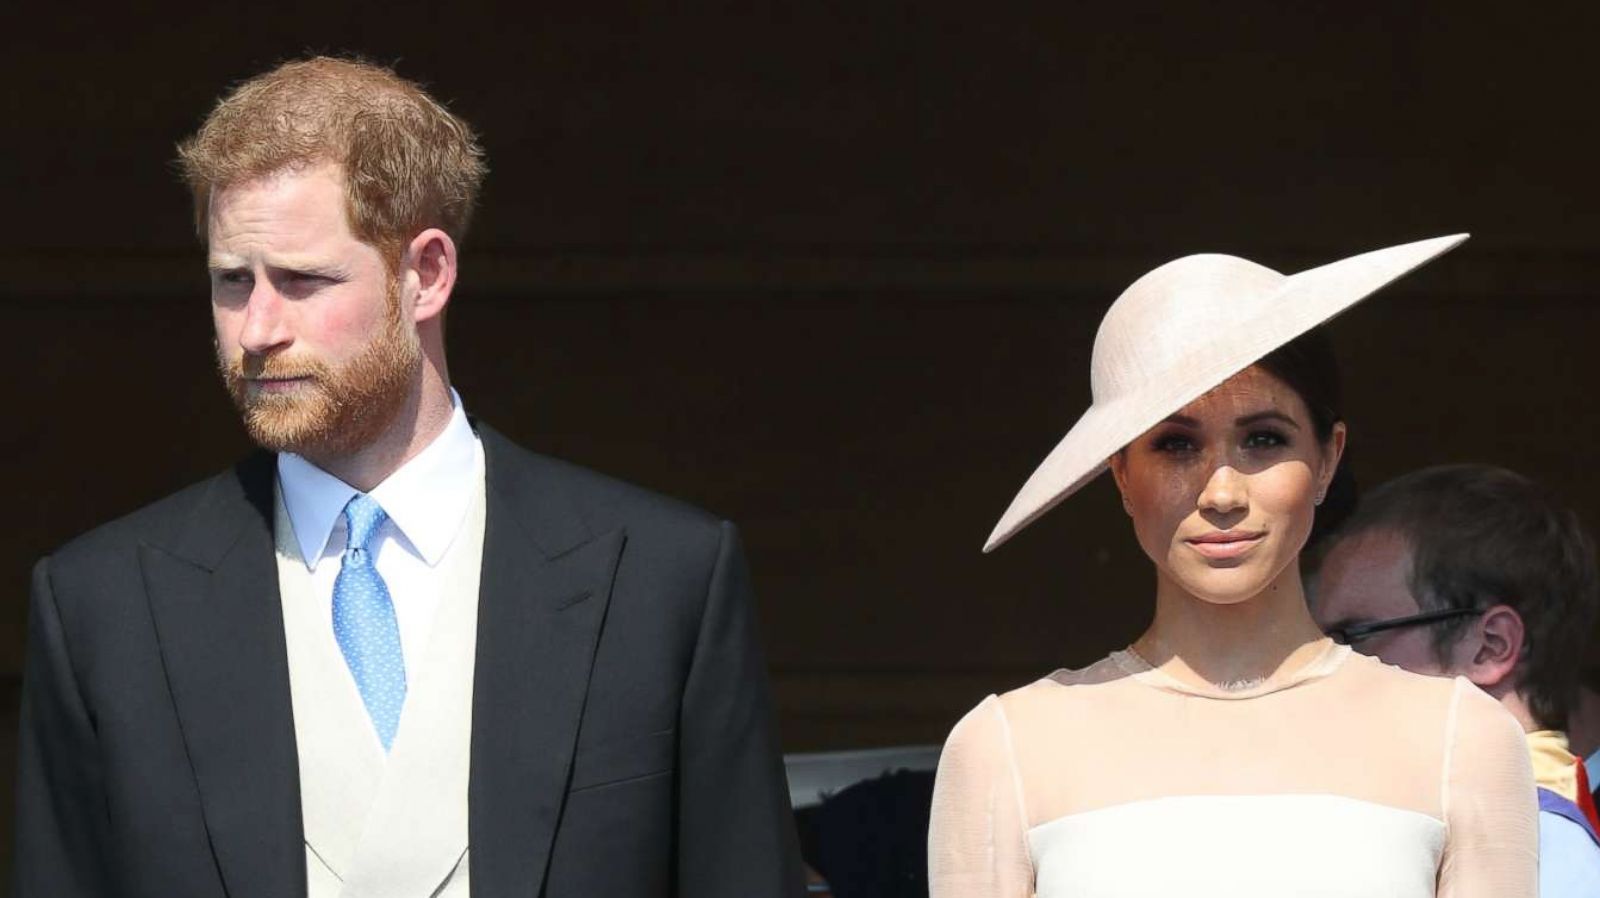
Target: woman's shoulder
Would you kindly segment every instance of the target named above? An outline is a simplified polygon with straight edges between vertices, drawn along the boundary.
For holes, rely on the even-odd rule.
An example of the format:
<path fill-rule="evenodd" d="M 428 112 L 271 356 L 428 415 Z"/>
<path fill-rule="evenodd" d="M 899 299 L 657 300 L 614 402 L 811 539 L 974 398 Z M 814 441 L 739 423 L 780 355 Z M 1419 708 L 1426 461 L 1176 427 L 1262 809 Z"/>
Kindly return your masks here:
<path fill-rule="evenodd" d="M 1083 668 L 1062 668 L 1025 685 L 991 697 L 995 712 L 1010 721 L 1023 722 L 1035 717 L 1059 717 L 1067 708 L 1105 697 L 1101 694 L 1127 682 L 1129 672 L 1112 657 L 1103 658 Z"/>
<path fill-rule="evenodd" d="M 1108 685 L 1128 676 L 1110 656 L 1078 670 L 1064 668 L 1021 686 L 987 696 L 964 715 L 955 731 L 993 732 L 1008 727 L 1012 721 L 1026 718 L 1040 712 L 1051 713 L 1059 711 L 1062 702 L 1073 702 L 1080 690 Z"/>
<path fill-rule="evenodd" d="M 1343 682 L 1346 688 L 1378 701 L 1444 708 L 1458 702 L 1461 685 L 1474 688 L 1461 677 L 1441 676 L 1413 672 L 1368 655 L 1352 652 L 1332 679 Z"/>
<path fill-rule="evenodd" d="M 1364 655 L 1353 654 L 1338 674 L 1352 700 L 1360 703 L 1369 719 L 1391 718 L 1395 721 L 1408 720 L 1425 728 L 1436 728 L 1450 741 L 1471 741 L 1486 737 L 1515 744 L 1521 740 L 1521 727 L 1499 701 L 1463 677 L 1415 673 Z"/>

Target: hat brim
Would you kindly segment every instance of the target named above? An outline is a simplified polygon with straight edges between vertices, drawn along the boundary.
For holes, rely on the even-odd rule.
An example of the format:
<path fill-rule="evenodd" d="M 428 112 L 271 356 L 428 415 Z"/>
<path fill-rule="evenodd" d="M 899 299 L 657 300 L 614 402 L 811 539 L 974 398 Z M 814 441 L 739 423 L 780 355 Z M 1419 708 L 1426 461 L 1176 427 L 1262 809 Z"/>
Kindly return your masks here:
<path fill-rule="evenodd" d="M 1202 363 L 1191 366 L 1181 377 L 1161 378 L 1156 387 L 1093 406 L 1085 412 L 1027 480 L 989 536 L 982 551 L 990 552 L 1105 471 L 1110 457 L 1150 428 L 1285 344 L 1329 320 L 1394 281 L 1463 242 L 1468 234 L 1456 234 L 1372 251 L 1288 276 L 1257 320 L 1230 322 L 1230 333 L 1237 335 Z"/>

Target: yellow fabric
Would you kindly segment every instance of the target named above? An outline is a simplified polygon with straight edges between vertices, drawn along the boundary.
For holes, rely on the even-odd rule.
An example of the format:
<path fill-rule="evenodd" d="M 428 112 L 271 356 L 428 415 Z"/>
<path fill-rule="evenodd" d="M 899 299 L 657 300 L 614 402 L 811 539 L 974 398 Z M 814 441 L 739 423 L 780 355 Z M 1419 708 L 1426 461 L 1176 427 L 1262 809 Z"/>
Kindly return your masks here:
<path fill-rule="evenodd" d="M 1577 804 L 1578 794 L 1576 768 L 1577 758 L 1570 750 L 1567 736 L 1564 732 L 1555 730 L 1540 730 L 1527 733 L 1526 737 L 1537 786 L 1548 789 Z"/>

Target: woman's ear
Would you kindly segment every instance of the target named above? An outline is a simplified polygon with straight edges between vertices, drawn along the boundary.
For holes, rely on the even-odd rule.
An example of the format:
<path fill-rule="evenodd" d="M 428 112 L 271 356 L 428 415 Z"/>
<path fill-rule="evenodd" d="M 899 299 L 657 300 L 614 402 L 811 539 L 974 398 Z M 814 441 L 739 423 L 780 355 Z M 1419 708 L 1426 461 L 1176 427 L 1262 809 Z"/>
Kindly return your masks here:
<path fill-rule="evenodd" d="M 1345 449 L 1348 429 L 1343 421 L 1337 421 L 1333 424 L 1328 439 L 1324 442 L 1322 463 L 1318 472 L 1318 488 L 1316 493 L 1319 503 L 1326 495 L 1337 471 Z"/>
<path fill-rule="evenodd" d="M 1109 466 L 1125 511 L 1131 515 L 1132 509 L 1127 494 L 1127 482 L 1125 450 L 1120 450 L 1108 459 Z"/>

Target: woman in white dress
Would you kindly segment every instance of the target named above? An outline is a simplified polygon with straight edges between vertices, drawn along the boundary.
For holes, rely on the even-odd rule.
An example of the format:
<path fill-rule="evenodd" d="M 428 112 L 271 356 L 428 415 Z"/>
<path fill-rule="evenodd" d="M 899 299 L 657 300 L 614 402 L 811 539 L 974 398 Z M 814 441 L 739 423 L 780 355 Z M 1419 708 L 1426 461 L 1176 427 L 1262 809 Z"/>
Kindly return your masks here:
<path fill-rule="evenodd" d="M 1379 250 L 1287 277 L 1234 256 L 1191 256 L 1154 269 L 1123 293 L 1102 321 L 1092 360 L 1094 404 L 1030 478 L 989 539 L 989 551 L 1109 467 L 1140 545 L 1155 565 L 1153 622 L 1133 645 L 1081 670 L 1065 670 L 981 703 L 952 730 L 940 762 L 930 830 L 930 882 L 932 898 L 1155 898 L 1207 896 L 1234 898 L 1534 898 L 1537 868 L 1536 798 L 1522 732 L 1498 704 L 1465 681 L 1417 676 L 1354 653 L 1321 634 L 1306 609 L 1298 559 L 1344 447 L 1346 432 L 1337 410 L 1337 373 L 1316 326 L 1466 238 L 1462 235 Z"/>

